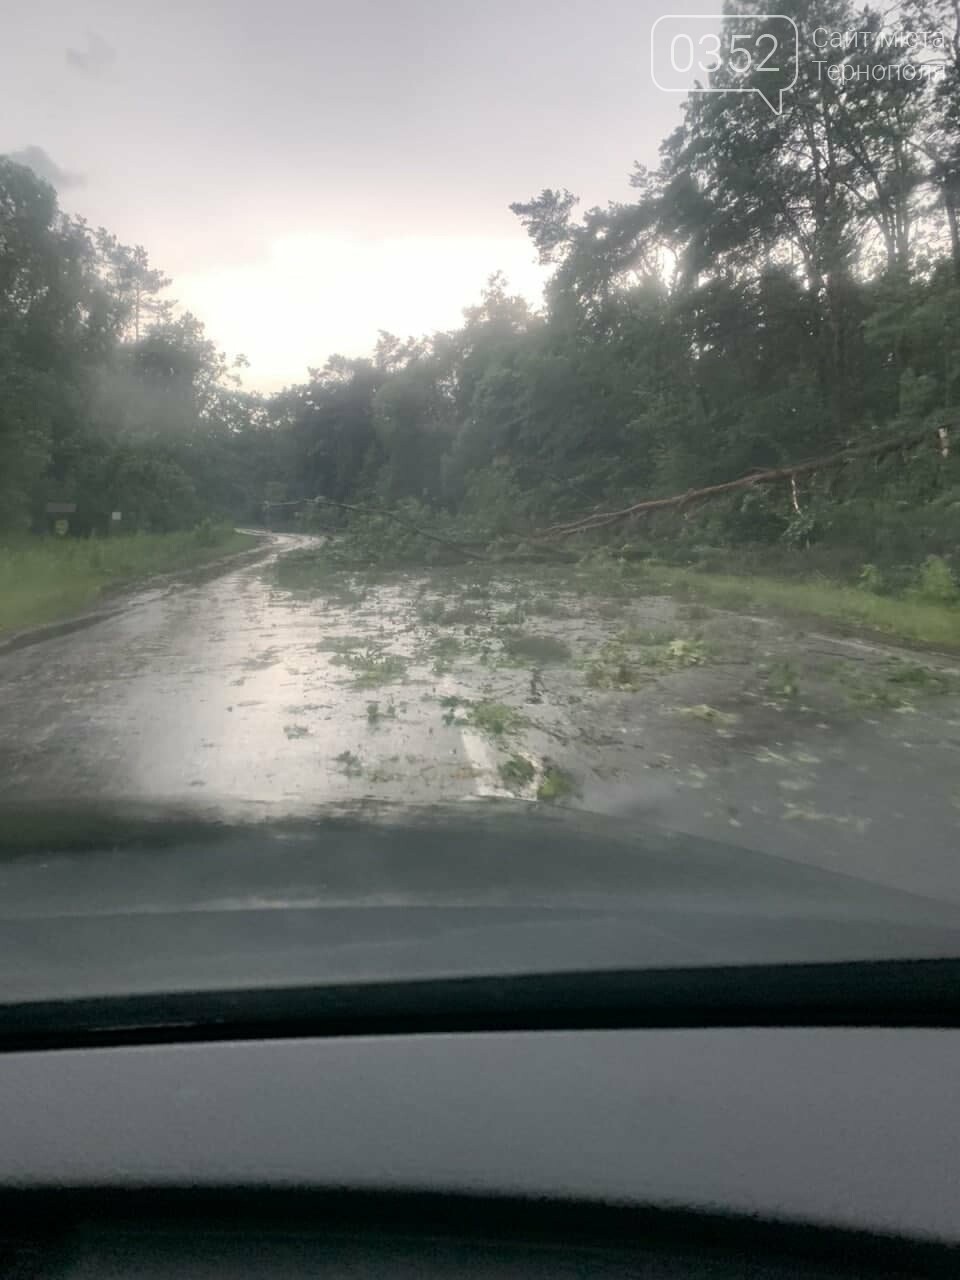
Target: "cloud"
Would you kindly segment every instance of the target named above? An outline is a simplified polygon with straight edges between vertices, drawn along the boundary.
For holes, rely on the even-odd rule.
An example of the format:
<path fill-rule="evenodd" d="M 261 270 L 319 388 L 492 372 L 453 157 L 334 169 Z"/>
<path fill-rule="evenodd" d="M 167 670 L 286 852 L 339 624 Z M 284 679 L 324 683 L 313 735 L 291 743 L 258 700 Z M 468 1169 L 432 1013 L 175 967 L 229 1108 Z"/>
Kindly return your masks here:
<path fill-rule="evenodd" d="M 513 236 L 402 236 L 367 240 L 346 236 L 306 233 L 275 240 L 259 261 L 176 276 L 176 291 L 181 304 L 203 318 L 210 336 L 229 352 L 242 351 L 251 362 L 245 383 L 266 390 L 302 380 L 309 365 L 322 365 L 334 351 L 351 356 L 371 354 L 381 327 L 404 337 L 459 327 L 464 307 L 477 301 L 489 275 L 500 267 L 507 273 L 511 292 L 522 294 L 539 307 L 548 270 L 538 264 L 526 236 L 518 230 Z"/>
<path fill-rule="evenodd" d="M 98 78 L 107 75 L 112 68 L 117 56 L 116 49 L 112 46 L 97 32 L 89 31 L 86 35 L 86 49 L 67 48 L 65 55 L 68 64 L 81 74 Z"/>
<path fill-rule="evenodd" d="M 85 183 L 85 175 L 61 169 L 44 149 L 35 145 L 28 145 L 21 150 L 9 152 L 8 159 L 30 168 L 37 176 L 43 179 L 59 190 L 81 186 Z"/>

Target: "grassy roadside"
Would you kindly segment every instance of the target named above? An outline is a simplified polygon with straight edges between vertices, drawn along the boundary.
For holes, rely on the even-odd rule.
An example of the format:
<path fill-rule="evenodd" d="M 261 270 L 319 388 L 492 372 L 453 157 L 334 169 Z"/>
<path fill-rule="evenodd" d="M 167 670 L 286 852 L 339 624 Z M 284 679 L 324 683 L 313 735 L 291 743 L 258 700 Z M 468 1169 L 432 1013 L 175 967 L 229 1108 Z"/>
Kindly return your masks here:
<path fill-rule="evenodd" d="M 699 571 L 680 567 L 646 562 L 643 567 L 642 578 L 666 592 L 730 610 L 765 609 L 813 617 L 880 632 L 891 638 L 960 651 L 960 605 L 928 601 L 906 596 L 881 596 L 854 586 L 822 580 L 807 581 L 762 575 L 747 576 Z"/>
<path fill-rule="evenodd" d="M 132 582 L 167 571 L 192 567 L 257 545 L 254 538 L 227 528 L 203 526 L 195 530 L 161 534 L 139 534 L 100 539 L 36 539 L 0 547 L 0 635 L 74 614 L 94 606 L 104 588 Z"/>

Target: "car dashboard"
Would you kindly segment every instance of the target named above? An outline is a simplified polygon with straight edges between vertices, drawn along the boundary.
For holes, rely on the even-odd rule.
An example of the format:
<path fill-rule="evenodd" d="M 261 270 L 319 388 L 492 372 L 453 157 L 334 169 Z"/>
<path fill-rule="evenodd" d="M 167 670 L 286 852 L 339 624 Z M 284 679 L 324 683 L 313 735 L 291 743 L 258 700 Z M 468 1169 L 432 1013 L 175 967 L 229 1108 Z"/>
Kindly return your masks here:
<path fill-rule="evenodd" d="M 960 1032 L 944 1027 L 764 1026 L 374 1034 L 126 1044 L 6 1052 L 0 1056 L 0 1177 L 4 1209 L 0 1258 L 10 1274 L 56 1276 L 434 1275 L 439 1276 L 956 1274 L 960 1184 Z"/>

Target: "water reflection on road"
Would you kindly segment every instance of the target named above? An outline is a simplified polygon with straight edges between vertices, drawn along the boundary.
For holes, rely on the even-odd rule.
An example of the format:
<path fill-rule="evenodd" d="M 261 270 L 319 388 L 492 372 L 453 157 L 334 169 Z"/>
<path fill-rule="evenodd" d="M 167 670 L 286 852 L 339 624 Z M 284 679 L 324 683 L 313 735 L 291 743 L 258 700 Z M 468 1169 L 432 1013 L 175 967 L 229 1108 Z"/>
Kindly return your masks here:
<path fill-rule="evenodd" d="M 417 803 L 492 795 L 585 806 L 960 899 L 960 878 L 951 852 L 960 846 L 960 702 L 948 659 L 922 658 L 772 621 L 687 609 L 661 596 L 608 601 L 533 577 L 475 584 L 475 592 L 424 574 L 388 577 L 351 596 L 343 591 L 291 592 L 277 586 L 271 560 L 311 541 L 300 535 L 275 534 L 267 557 L 205 581 L 175 583 L 134 596 L 125 611 L 86 629 L 0 656 L 0 802 L 87 800 L 187 804 L 231 816 L 297 814 L 362 798 Z M 920 669 L 918 690 L 901 680 L 891 698 L 887 680 Z"/>

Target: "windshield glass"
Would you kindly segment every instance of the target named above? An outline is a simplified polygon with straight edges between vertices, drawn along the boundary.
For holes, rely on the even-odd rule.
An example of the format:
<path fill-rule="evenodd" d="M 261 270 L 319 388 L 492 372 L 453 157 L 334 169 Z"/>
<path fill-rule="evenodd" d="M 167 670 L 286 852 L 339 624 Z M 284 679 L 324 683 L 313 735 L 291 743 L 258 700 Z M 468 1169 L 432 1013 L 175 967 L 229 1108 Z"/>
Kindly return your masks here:
<path fill-rule="evenodd" d="M 960 163 L 960 20 L 954 0 L 906 0 L 880 12 L 843 0 L 733 5 L 682 18 L 647 2 L 442 4 L 436 1 L 153 4 L 43 0 L 10 13 L 0 56 L 0 526 L 0 912 L 5 919 L 357 903 L 486 905 L 614 905 L 831 917 L 830 953 L 930 952 L 918 928 L 960 907 Z M 432 809 L 440 839 L 406 876 L 352 843 L 349 867 L 280 857 L 335 817 L 377 834 Z M 186 853 L 214 823 L 246 835 L 210 860 Z M 582 963 L 604 931 L 574 944 L 558 929 L 549 940 L 558 962 Z M 130 946 L 162 955 L 172 925 L 159 922 Z M 817 958 L 816 930 L 791 938 L 790 958 Z M 719 931 L 703 928 L 700 956 L 726 955 Z M 617 871 L 598 852 L 616 827 Z M 871 911 L 889 923 L 865 942 Z M 141 839 L 141 819 L 169 834 Z"/>

